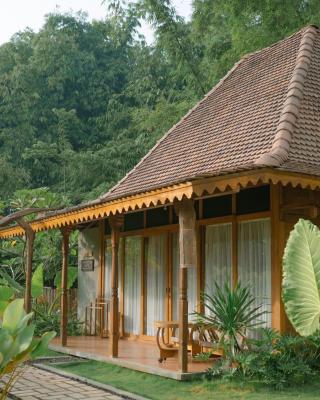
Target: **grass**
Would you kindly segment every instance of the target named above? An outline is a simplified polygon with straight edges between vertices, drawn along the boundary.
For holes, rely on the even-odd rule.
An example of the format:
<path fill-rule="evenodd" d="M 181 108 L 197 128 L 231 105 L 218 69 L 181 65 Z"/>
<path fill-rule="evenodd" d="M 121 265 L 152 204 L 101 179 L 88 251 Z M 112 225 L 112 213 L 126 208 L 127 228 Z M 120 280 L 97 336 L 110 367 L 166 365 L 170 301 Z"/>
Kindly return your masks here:
<path fill-rule="evenodd" d="M 315 379 L 315 382 L 294 388 L 288 388 L 282 391 L 275 390 L 256 385 L 244 385 L 219 381 L 211 382 L 204 380 L 196 380 L 189 382 L 181 382 L 148 374 L 130 370 L 107 363 L 94 361 L 86 362 L 74 362 L 63 365 L 54 366 L 60 370 L 68 372 L 119 388 L 155 400 L 190 400 L 195 398 L 198 400 L 207 400 L 211 398 L 215 400 L 231 400 L 235 399 L 244 400 L 281 400 L 294 399 L 319 400 L 320 396 L 320 382 Z"/>

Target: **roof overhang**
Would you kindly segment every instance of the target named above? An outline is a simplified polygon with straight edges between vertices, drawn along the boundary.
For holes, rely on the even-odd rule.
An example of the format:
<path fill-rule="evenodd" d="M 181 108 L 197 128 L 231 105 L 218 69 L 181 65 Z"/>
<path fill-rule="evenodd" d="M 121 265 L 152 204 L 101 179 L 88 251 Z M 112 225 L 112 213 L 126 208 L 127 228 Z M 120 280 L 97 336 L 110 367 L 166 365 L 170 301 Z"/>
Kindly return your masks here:
<path fill-rule="evenodd" d="M 268 183 L 279 184 L 283 186 L 290 185 L 294 187 L 309 188 L 313 190 L 320 189 L 320 177 L 300 174 L 278 170 L 270 168 L 254 170 L 192 180 L 142 193 L 113 200 L 97 202 L 87 205 L 80 205 L 69 210 L 62 210 L 31 222 L 31 226 L 35 232 L 65 227 L 63 226 L 75 225 L 105 218 L 111 214 L 124 213 L 146 208 L 173 203 L 179 201 L 183 198 L 194 198 L 231 191 L 236 191 L 242 188 Z M 0 238 L 6 238 L 24 235 L 23 229 L 18 226 L 10 226 L 0 230 Z"/>

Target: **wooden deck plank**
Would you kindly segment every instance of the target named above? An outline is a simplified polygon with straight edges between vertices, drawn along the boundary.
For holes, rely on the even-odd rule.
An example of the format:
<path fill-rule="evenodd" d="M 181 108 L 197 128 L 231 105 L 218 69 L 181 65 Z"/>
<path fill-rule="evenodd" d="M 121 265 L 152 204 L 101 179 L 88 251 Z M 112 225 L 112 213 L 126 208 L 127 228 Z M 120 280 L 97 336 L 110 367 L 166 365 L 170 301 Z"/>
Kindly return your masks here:
<path fill-rule="evenodd" d="M 63 348 L 60 344 L 59 338 L 55 338 L 50 345 L 50 349 L 61 352 L 74 355 L 85 358 L 112 363 L 116 365 L 135 370 L 174 379 L 183 380 L 187 380 L 196 375 L 203 373 L 208 368 L 212 363 L 193 361 L 189 358 L 189 373 L 181 373 L 178 369 L 178 358 L 170 358 L 160 364 L 158 361 L 159 353 L 156 343 L 152 341 L 146 341 L 137 339 L 119 340 L 119 354 L 118 358 L 111 358 L 109 348 L 109 339 L 101 339 L 100 337 L 86 336 L 80 336 L 78 337 L 68 337 L 68 345 Z"/>

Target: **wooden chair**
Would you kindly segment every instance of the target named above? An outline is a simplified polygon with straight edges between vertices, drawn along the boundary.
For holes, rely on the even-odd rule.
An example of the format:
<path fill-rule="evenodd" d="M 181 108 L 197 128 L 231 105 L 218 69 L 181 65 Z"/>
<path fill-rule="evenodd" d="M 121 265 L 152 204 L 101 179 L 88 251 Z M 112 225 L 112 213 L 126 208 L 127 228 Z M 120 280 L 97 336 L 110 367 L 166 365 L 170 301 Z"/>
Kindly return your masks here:
<path fill-rule="evenodd" d="M 154 324 L 157 330 L 156 339 L 160 354 L 158 361 L 161 363 L 168 358 L 177 357 L 179 348 L 179 344 L 178 331 L 179 325 L 178 321 L 158 321 Z M 201 348 L 197 339 L 198 335 L 198 327 L 193 323 L 188 323 L 188 349 L 192 357 L 201 352 Z"/>
<path fill-rule="evenodd" d="M 213 357 L 220 357 L 224 355 L 224 350 L 220 344 L 221 342 L 221 333 L 215 328 L 209 325 L 200 325 L 199 334 L 199 345 L 201 348 L 201 352 L 211 352 Z M 245 350 L 250 348 L 246 336 L 242 334 L 239 334 L 237 339 L 240 349 Z"/>

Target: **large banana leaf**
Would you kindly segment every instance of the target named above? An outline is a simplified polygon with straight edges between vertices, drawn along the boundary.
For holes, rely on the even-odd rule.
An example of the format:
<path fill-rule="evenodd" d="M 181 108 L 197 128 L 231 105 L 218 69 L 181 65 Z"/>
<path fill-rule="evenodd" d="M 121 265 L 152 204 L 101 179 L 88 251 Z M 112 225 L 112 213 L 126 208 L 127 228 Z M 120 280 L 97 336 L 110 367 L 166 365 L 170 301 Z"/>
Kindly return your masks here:
<path fill-rule="evenodd" d="M 287 316 L 298 333 L 304 336 L 312 334 L 320 327 L 320 295 L 319 291 L 320 285 L 320 230 L 309 221 L 300 219 L 290 234 L 285 251 L 283 261 L 283 299 Z"/>
<path fill-rule="evenodd" d="M 33 298 L 36 298 L 42 295 L 43 293 L 44 280 L 43 273 L 43 265 L 41 264 L 39 264 L 34 272 L 32 276 L 31 287 L 31 293 Z"/>
<path fill-rule="evenodd" d="M 69 266 L 68 268 L 67 285 L 67 289 L 70 289 L 73 285 L 77 278 L 78 272 L 78 268 L 73 266 Z M 55 277 L 54 281 L 54 285 L 59 289 L 61 289 L 62 281 L 62 275 L 61 271 L 58 271 Z"/>

